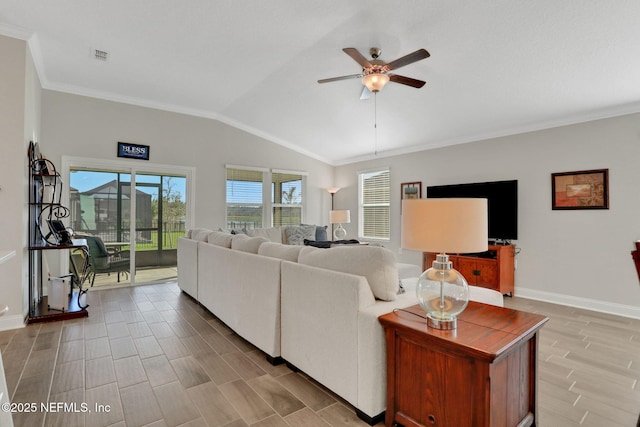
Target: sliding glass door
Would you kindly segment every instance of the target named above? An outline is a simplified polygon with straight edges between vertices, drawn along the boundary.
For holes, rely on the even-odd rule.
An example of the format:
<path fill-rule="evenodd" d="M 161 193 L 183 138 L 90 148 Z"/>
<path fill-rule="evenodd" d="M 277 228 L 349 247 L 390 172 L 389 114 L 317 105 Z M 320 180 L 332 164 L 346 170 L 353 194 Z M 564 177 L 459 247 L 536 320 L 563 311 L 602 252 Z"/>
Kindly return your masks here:
<path fill-rule="evenodd" d="M 88 239 L 92 272 L 87 286 L 97 286 L 155 282 L 165 280 L 174 280 L 177 276 L 177 239 L 185 234 L 187 218 L 187 175 L 169 174 L 115 169 L 107 170 L 75 166 L 70 166 L 69 171 L 70 182 L 69 203 L 71 210 L 70 225 L 78 237 Z"/>

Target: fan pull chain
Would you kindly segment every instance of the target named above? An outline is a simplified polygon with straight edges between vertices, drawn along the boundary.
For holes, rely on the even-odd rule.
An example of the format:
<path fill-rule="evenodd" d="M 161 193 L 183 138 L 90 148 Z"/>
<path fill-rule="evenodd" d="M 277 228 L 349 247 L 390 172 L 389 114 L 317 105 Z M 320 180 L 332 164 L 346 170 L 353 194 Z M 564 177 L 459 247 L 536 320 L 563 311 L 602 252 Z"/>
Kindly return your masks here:
<path fill-rule="evenodd" d="M 377 156 L 377 92 L 378 91 L 374 92 L 374 155 Z"/>

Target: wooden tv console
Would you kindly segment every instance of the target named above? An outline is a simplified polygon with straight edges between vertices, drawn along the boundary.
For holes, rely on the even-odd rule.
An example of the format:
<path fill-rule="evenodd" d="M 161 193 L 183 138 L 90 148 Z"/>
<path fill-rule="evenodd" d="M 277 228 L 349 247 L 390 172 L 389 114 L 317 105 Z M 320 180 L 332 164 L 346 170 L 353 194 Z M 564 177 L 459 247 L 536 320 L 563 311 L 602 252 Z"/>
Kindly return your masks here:
<path fill-rule="evenodd" d="M 488 251 L 478 254 L 449 254 L 450 260 L 453 264 L 453 268 L 459 271 L 465 278 L 470 285 L 483 287 L 499 291 L 504 295 L 512 296 L 514 291 L 515 253 L 515 245 L 488 245 Z M 423 271 L 431 267 L 437 253 L 423 252 Z"/>

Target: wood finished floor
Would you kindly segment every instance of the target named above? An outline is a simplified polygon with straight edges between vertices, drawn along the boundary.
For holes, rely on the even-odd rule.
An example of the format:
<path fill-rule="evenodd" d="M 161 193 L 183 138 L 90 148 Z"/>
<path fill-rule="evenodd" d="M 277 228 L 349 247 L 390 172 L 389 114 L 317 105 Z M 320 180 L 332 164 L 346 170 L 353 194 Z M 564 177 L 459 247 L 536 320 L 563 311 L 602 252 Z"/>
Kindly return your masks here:
<path fill-rule="evenodd" d="M 514 297 L 505 297 L 505 306 L 516 309 L 546 315 L 550 319 L 542 328 L 539 341 L 538 398 L 539 421 L 537 425 L 543 427 L 571 427 L 576 426 L 599 427 L 634 427 L 639 423 L 640 401 L 640 320 Z"/>
<path fill-rule="evenodd" d="M 352 407 L 302 374 L 293 372 L 284 365 L 271 366 L 260 352 L 233 333 L 227 327 L 180 292 L 176 284 L 159 284 L 128 288 L 90 291 L 90 318 L 61 322 L 29 325 L 22 329 L 0 332 L 0 345 L 10 394 L 14 403 L 64 402 L 88 405 L 92 413 L 41 412 L 13 414 L 15 427 L 52 426 L 173 426 L 208 427 L 365 426 L 355 415 Z M 640 321 L 517 298 L 506 298 L 506 305 L 513 308 L 544 314 L 551 318 L 541 331 L 539 361 L 539 427 L 597 426 L 635 426 L 640 408 Z M 95 412 L 95 404 L 111 407 L 109 411 Z"/>

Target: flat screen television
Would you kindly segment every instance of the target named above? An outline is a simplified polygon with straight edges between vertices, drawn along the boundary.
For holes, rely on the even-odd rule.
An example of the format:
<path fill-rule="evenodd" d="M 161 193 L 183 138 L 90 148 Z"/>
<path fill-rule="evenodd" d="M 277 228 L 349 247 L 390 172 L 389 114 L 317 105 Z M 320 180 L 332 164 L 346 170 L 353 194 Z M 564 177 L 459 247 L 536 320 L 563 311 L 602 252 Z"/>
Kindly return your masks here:
<path fill-rule="evenodd" d="M 506 242 L 518 239 L 518 180 L 513 180 L 503 181 L 434 186 L 427 186 L 427 198 L 488 198 L 488 237 L 493 240 Z"/>

